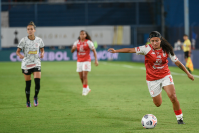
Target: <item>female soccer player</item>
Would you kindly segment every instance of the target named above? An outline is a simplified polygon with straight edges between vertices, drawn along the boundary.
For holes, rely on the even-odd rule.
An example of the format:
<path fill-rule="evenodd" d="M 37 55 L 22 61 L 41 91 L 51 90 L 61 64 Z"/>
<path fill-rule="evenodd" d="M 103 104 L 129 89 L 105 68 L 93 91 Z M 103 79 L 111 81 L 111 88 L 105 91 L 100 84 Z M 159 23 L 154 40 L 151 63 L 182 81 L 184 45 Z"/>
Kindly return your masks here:
<path fill-rule="evenodd" d="M 82 95 L 85 96 L 92 90 L 89 89 L 87 76 L 89 71 L 91 71 L 91 65 L 90 50 L 92 50 L 94 54 L 95 60 L 95 65 L 98 66 L 97 54 L 92 41 L 91 38 L 87 32 L 83 30 L 80 31 L 80 36 L 79 36 L 77 41 L 75 41 L 71 50 L 72 54 L 77 48 L 77 72 L 79 72 L 79 76 L 83 85 L 83 88 Z"/>
<path fill-rule="evenodd" d="M 154 104 L 158 107 L 161 105 L 162 101 L 161 92 L 163 87 L 164 91 L 165 90 L 173 105 L 173 109 L 176 115 L 177 120 L 178 124 L 184 124 L 182 110 L 181 110 L 179 102 L 176 96 L 175 89 L 172 77 L 170 73 L 170 71 L 168 67 L 168 62 L 167 58 L 169 57 L 180 69 L 184 71 L 191 80 L 194 80 L 194 78 L 187 70 L 184 66 L 178 59 L 175 55 L 172 46 L 163 38 L 159 32 L 155 31 L 154 31 L 150 33 L 149 37 L 151 44 L 134 48 L 125 48 L 117 50 L 111 48 L 107 50 L 111 52 L 112 53 L 134 53 L 138 54 L 145 55 L 146 78 L 147 85 L 151 96 L 153 99 Z"/>
<path fill-rule="evenodd" d="M 27 30 L 28 36 L 22 38 L 18 45 L 18 49 L 17 49 L 16 53 L 22 61 L 21 68 L 26 82 L 26 86 L 25 90 L 27 102 L 27 107 L 31 107 L 30 98 L 31 77 L 32 72 L 34 76 L 35 86 L 34 105 L 34 107 L 38 106 L 38 95 L 40 88 L 41 69 L 41 62 L 40 58 L 43 58 L 44 54 L 44 44 L 41 38 L 38 37 L 34 35 L 36 27 L 36 25 L 31 21 L 27 26 Z M 24 55 L 24 56 L 20 54 L 21 49 L 23 51 Z M 39 48 L 41 53 L 39 58 Z"/>

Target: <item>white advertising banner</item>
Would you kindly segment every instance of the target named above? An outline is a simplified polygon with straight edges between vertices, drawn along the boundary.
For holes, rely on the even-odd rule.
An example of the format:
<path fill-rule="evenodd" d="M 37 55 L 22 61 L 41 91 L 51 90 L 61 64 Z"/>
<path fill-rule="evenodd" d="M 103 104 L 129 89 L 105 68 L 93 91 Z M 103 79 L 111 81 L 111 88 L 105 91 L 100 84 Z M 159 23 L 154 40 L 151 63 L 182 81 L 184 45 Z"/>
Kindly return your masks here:
<path fill-rule="evenodd" d="M 75 27 L 38 27 L 37 26 L 35 35 L 43 39 L 45 46 L 69 46 L 73 44 L 77 39 L 81 30 L 85 30 L 88 32 L 92 39 L 92 41 L 96 41 L 99 45 L 110 45 L 114 44 L 123 45 L 130 45 L 131 40 L 130 37 L 130 26 L 77 26 Z M 27 35 L 26 27 L 14 27 L 10 28 L 2 28 L 2 40 L 1 38 L 3 48 L 10 47 L 16 47 L 21 39 Z"/>

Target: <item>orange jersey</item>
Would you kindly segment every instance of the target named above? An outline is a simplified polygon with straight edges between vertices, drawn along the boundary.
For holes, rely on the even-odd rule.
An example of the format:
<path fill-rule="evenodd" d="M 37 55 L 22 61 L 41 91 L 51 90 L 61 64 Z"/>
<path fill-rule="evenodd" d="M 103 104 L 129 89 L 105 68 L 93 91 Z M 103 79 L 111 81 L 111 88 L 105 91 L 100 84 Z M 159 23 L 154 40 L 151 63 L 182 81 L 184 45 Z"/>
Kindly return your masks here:
<path fill-rule="evenodd" d="M 89 40 L 86 39 L 84 42 L 82 42 L 79 40 L 76 41 L 73 46 L 76 46 L 77 48 L 77 62 L 80 62 L 91 61 L 90 54 L 90 50 L 93 50 L 94 48 L 93 42 Z"/>
<path fill-rule="evenodd" d="M 146 80 L 148 81 L 152 81 L 161 79 L 168 75 L 170 75 L 170 71 L 168 67 L 168 62 L 167 58 L 169 57 L 173 62 L 175 62 L 179 59 L 174 55 L 173 57 L 171 54 L 165 53 L 162 49 L 158 50 L 153 49 L 152 45 L 150 44 L 145 46 L 136 47 L 136 54 L 140 54 L 145 55 L 145 59 L 146 75 Z"/>

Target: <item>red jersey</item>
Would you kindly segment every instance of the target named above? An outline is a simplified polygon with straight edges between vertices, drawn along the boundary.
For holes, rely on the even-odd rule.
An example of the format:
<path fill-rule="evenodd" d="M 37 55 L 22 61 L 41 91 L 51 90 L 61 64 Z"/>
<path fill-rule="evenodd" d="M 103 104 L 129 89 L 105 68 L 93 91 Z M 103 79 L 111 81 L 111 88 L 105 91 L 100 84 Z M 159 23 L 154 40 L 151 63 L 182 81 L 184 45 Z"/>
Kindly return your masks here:
<path fill-rule="evenodd" d="M 93 50 L 94 48 L 93 42 L 89 40 L 86 39 L 84 42 L 82 42 L 79 40 L 75 41 L 73 46 L 76 46 L 77 48 L 77 62 L 80 62 L 91 61 L 90 54 L 90 50 Z"/>
<path fill-rule="evenodd" d="M 152 81 L 161 79 L 168 75 L 170 75 L 170 71 L 168 67 L 168 62 L 167 58 L 169 57 L 174 63 L 179 59 L 174 55 L 173 57 L 171 54 L 165 53 L 162 49 L 158 50 L 153 49 L 152 45 L 151 44 L 147 45 L 134 48 L 136 49 L 136 54 L 140 54 L 145 55 L 145 59 L 146 75 L 146 80 L 148 81 Z"/>

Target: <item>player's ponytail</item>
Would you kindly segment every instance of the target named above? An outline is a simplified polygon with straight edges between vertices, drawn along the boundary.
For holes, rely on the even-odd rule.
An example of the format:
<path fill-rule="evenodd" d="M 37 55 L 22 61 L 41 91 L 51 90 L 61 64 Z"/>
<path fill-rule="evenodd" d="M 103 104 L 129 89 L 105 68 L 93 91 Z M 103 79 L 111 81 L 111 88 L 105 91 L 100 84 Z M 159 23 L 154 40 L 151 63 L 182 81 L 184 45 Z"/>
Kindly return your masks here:
<path fill-rule="evenodd" d="M 27 26 L 30 25 L 31 25 L 35 28 L 33 29 L 36 29 L 36 26 L 32 20 Z"/>
<path fill-rule="evenodd" d="M 81 30 L 80 32 L 85 32 L 86 34 L 86 38 L 85 39 L 92 41 L 91 37 L 90 36 L 85 30 Z M 80 40 L 80 37 L 78 37 L 78 40 Z"/>
<path fill-rule="evenodd" d="M 161 37 L 161 42 L 160 46 L 161 46 L 164 52 L 169 53 L 173 56 L 174 54 L 173 47 L 171 45 L 165 38 Z"/>

